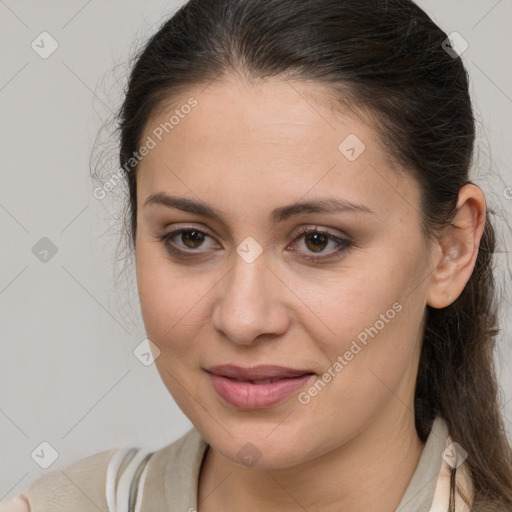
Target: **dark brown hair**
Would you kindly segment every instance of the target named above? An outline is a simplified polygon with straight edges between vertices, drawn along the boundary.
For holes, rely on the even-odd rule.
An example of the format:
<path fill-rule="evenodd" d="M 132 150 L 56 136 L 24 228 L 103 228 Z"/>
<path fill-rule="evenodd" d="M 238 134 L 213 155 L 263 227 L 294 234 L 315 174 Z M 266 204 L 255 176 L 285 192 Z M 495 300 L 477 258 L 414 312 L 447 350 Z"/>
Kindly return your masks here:
<path fill-rule="evenodd" d="M 311 81 L 325 85 L 339 103 L 361 112 L 370 113 L 391 159 L 414 175 L 422 189 L 422 217 L 425 236 L 432 238 L 453 221 L 459 190 L 469 181 L 475 138 L 475 123 L 468 87 L 468 78 L 462 60 L 446 48 L 447 35 L 411 0 L 190 0 L 168 19 L 141 49 L 132 68 L 124 101 L 118 113 L 121 167 L 125 169 L 129 193 L 129 226 L 131 242 L 135 246 L 137 214 L 136 207 L 136 164 L 132 158 L 142 143 L 142 134 L 149 120 L 171 99 L 195 86 L 217 80 L 233 72 L 253 81 L 274 77 Z M 492 264 L 495 247 L 495 234 L 488 209 L 486 224 L 473 273 L 462 293 L 450 306 L 439 310 L 429 307 L 415 392 L 415 418 L 418 435 L 425 442 L 437 413 L 446 420 L 452 438 L 469 453 L 467 461 L 475 488 L 475 499 L 472 510 L 512 510 L 512 455 L 500 409 L 498 387 L 494 363 L 495 338 L 497 334 L 497 309 Z"/>

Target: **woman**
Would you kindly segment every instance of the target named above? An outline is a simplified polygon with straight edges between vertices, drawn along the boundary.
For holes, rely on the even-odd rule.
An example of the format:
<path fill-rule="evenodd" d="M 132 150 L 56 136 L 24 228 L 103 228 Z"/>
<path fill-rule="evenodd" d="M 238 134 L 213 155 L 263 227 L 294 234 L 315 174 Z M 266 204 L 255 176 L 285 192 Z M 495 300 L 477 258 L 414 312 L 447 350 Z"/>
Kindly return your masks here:
<path fill-rule="evenodd" d="M 497 331 L 492 268 L 494 232 L 483 193 L 469 178 L 475 135 L 467 75 L 454 43 L 416 4 L 408 0 L 191 0 L 160 28 L 136 59 L 119 116 L 121 174 L 130 192 L 128 232 L 135 250 L 139 297 L 149 343 L 162 381 L 195 427 L 182 438 L 152 454 L 136 449 L 112 449 L 43 476 L 3 510 L 42 510 L 261 511 L 512 511 L 512 455 L 500 410 L 492 355 Z"/>

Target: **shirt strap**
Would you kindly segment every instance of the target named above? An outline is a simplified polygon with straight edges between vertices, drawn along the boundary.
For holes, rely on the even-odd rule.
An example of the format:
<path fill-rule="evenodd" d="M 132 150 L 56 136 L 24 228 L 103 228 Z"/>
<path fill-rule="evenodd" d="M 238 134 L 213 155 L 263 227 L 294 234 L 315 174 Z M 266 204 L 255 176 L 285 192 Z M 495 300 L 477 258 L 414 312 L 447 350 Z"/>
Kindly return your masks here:
<path fill-rule="evenodd" d="M 474 497 L 474 492 L 473 485 L 468 466 L 465 462 L 467 454 L 459 444 L 452 441 L 451 436 L 448 436 L 446 443 L 446 448 L 441 455 L 442 459 L 442 464 L 437 483 L 432 505 L 428 512 L 445 512 L 450 509 L 456 512 L 470 512 Z"/>
<path fill-rule="evenodd" d="M 139 510 L 142 499 L 142 492 L 148 464 L 150 458 L 154 452 L 139 448 L 131 447 L 133 448 L 119 448 L 111 457 L 107 468 L 106 477 L 106 498 L 109 512 L 135 512 Z"/>

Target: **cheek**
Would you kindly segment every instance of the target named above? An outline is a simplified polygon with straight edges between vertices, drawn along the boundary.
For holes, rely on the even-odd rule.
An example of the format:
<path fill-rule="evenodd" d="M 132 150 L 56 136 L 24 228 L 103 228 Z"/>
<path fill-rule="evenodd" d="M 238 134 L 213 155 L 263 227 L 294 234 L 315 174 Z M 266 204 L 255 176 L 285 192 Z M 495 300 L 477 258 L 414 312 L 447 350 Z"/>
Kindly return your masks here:
<path fill-rule="evenodd" d="M 206 323 L 209 313 L 206 308 L 208 303 L 208 293 L 213 290 L 216 282 L 211 273 L 199 272 L 191 267 L 179 266 L 172 262 L 162 249 L 158 247 L 140 240 L 136 250 L 136 268 L 137 282 L 141 311 L 147 335 L 159 348 L 164 356 L 170 351 L 176 356 L 188 352 L 193 345 L 190 340 L 197 339 L 197 333 Z"/>
<path fill-rule="evenodd" d="M 422 306 L 421 297 L 413 297 L 404 275 L 404 281 L 369 280 L 358 284 L 345 283 L 344 293 L 335 292 L 322 298 L 322 317 L 335 334 L 330 331 L 327 337 L 325 327 L 319 327 L 317 333 L 310 331 L 310 335 L 324 356 L 323 374 L 319 378 L 327 384 L 315 382 L 299 398 L 315 428 L 327 432 L 333 429 L 348 418 L 357 418 L 352 427 L 362 428 L 362 424 L 367 424 L 388 404 L 398 400 L 405 404 L 409 402 L 409 390 L 413 389 L 419 344 L 417 344 L 418 324 L 422 317 Z"/>
<path fill-rule="evenodd" d="M 425 272 L 421 246 L 412 246 L 407 254 L 391 248 L 387 251 L 376 251 L 371 255 L 365 256 L 365 261 L 345 270 L 338 276 L 329 281 L 328 287 L 309 284 L 310 305 L 322 321 L 315 321 L 316 329 L 310 324 L 307 328 L 331 364 L 343 355 L 348 367 L 385 369 L 385 372 L 406 368 L 416 346 L 419 325 L 423 316 L 425 307 L 425 290 L 421 283 L 421 277 Z"/>

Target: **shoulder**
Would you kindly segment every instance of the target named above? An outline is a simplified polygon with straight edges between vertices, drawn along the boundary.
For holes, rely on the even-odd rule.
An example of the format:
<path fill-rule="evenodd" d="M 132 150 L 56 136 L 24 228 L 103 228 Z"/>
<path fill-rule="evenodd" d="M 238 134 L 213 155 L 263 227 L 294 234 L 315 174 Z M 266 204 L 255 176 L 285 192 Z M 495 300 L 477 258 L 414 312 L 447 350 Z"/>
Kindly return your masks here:
<path fill-rule="evenodd" d="M 76 512 L 93 510 L 97 512 L 108 512 L 112 510 L 127 510 L 128 502 L 142 502 L 143 508 L 155 509 L 166 497 L 168 491 L 180 500 L 183 492 L 193 494 L 200 464 L 207 445 L 196 429 L 192 429 L 180 438 L 155 452 L 135 447 L 116 448 L 97 453 L 60 469 L 49 472 L 34 482 L 12 501 L 0 503 L 0 512 Z"/>
<path fill-rule="evenodd" d="M 0 512 L 44 512 L 49 511 L 56 512 L 74 510 L 88 510 L 92 507 L 102 512 L 108 512 L 108 508 L 105 493 L 105 483 L 107 470 L 111 456 L 118 452 L 118 447 L 94 454 L 62 468 L 53 470 L 39 478 L 31 484 L 19 495 L 8 502 L 0 502 Z"/>
<path fill-rule="evenodd" d="M 194 427 L 180 438 L 155 452 L 152 457 L 147 469 L 147 474 L 141 488 L 141 496 L 142 510 L 192 510 L 196 508 L 198 478 L 202 461 L 209 445 Z"/>
<path fill-rule="evenodd" d="M 24 495 L 20 495 L 12 499 L 7 502 L 0 502 L 0 512 L 30 512 L 28 501 L 22 496 Z"/>
<path fill-rule="evenodd" d="M 189 466 L 202 457 L 207 445 L 206 442 L 195 428 L 192 428 L 183 435 L 171 443 L 157 450 L 152 457 L 150 468 L 158 466 L 160 470 L 169 465 L 175 467 Z"/>

